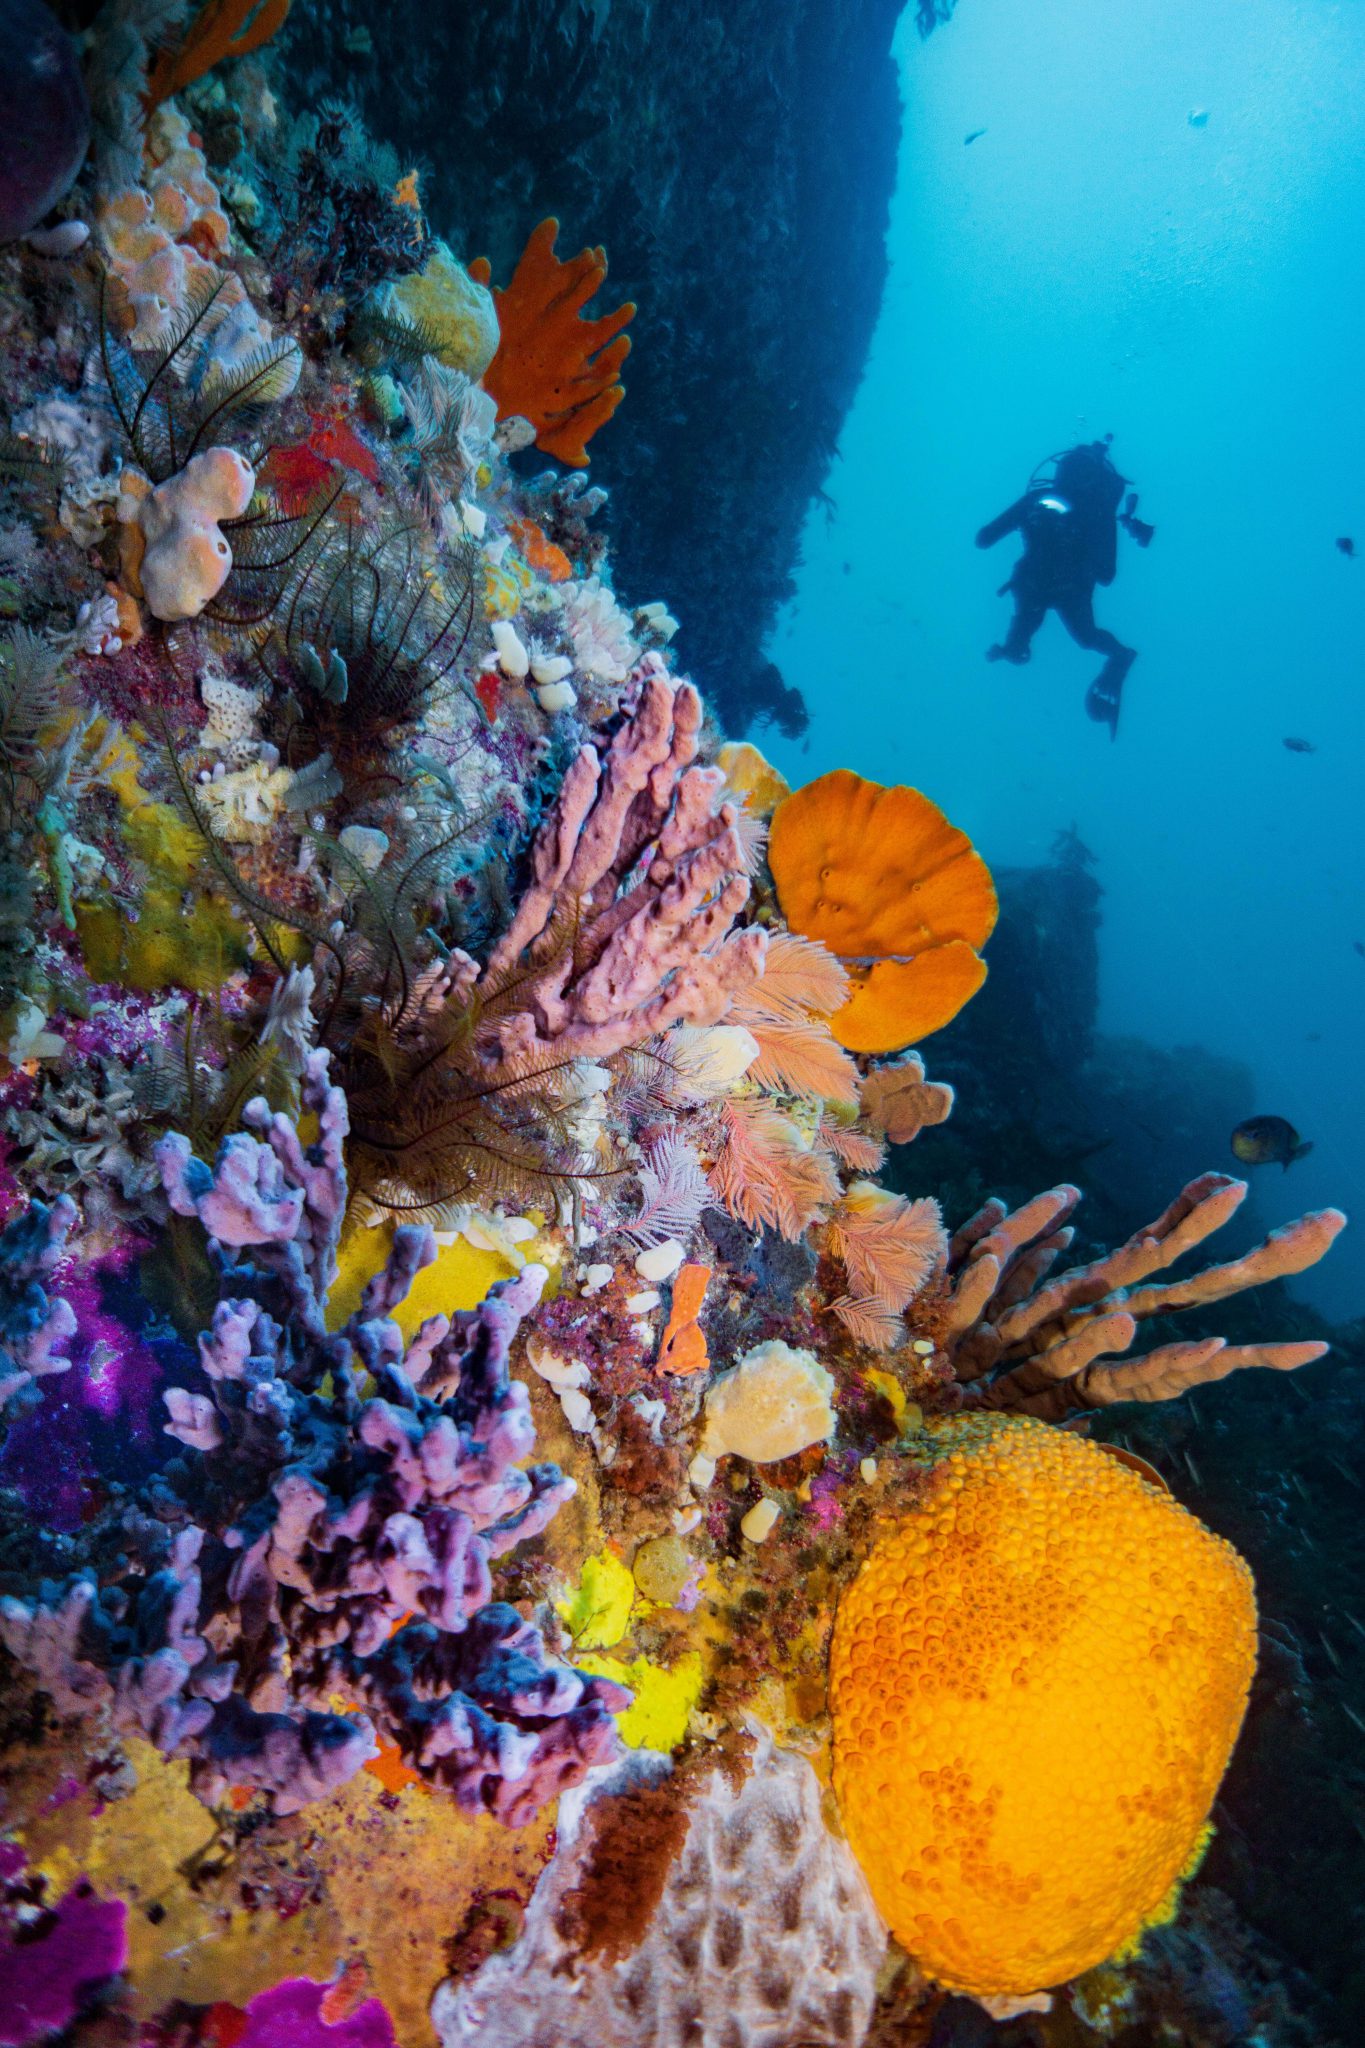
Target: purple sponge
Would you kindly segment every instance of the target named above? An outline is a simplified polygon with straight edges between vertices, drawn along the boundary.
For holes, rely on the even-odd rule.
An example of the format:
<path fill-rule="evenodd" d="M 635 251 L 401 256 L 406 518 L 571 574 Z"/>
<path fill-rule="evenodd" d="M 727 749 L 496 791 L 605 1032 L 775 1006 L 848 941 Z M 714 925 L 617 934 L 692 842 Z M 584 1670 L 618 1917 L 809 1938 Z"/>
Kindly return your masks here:
<path fill-rule="evenodd" d="M 0 242 L 13 241 L 36 227 L 72 184 L 84 161 L 90 138 L 90 113 L 74 43 L 41 0 L 6 0 L 0 12 Z"/>

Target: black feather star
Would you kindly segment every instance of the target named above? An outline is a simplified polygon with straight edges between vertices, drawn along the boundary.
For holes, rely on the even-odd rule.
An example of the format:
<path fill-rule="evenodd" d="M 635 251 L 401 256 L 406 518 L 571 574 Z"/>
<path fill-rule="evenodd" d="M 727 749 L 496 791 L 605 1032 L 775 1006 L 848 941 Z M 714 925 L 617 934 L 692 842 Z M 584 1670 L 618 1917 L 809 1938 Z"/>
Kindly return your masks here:
<path fill-rule="evenodd" d="M 189 290 L 184 307 L 157 344 L 142 347 L 122 338 L 135 330 L 134 314 L 125 285 L 112 273 L 100 274 L 98 324 L 101 365 L 113 413 L 134 460 L 155 485 L 178 473 L 202 448 L 221 441 L 230 430 L 249 439 L 268 411 L 293 390 L 299 371 L 299 351 L 293 340 L 281 339 L 266 345 L 228 367 L 213 353 L 213 334 L 242 287 L 231 273 L 200 281 Z"/>
<path fill-rule="evenodd" d="M 376 526 L 344 507 L 345 480 L 298 519 L 267 512 L 223 525 L 234 547 L 234 572 L 205 615 L 228 634 L 245 633 L 262 674 L 296 713 L 283 747 L 289 766 L 326 748 L 351 787 L 358 777 L 392 783 L 394 774 L 385 745 L 461 689 L 477 707 L 462 666 L 480 618 L 476 553 L 472 544 L 436 558 L 424 523 L 418 518 L 388 517 Z"/>

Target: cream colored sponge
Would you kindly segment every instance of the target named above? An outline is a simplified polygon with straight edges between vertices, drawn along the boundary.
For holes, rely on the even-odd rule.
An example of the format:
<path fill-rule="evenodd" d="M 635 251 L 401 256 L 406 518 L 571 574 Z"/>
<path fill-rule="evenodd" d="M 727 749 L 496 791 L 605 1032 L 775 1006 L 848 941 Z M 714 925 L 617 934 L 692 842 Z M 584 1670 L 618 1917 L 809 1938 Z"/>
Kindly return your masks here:
<path fill-rule="evenodd" d="M 760 1465 L 782 1460 L 832 1436 L 836 1421 L 830 1401 L 835 1382 L 813 1353 L 773 1339 L 754 1347 L 733 1369 L 718 1376 L 706 1394 L 701 1453 L 710 1460 L 733 1454 Z"/>
<path fill-rule="evenodd" d="M 241 516 L 248 509 L 255 486 L 255 471 L 235 450 L 217 446 L 194 457 L 179 473 L 140 497 L 125 484 L 124 495 L 146 541 L 139 572 L 148 608 L 158 620 L 175 621 L 198 616 L 223 586 L 233 562 L 230 544 L 220 529 L 220 521 Z"/>

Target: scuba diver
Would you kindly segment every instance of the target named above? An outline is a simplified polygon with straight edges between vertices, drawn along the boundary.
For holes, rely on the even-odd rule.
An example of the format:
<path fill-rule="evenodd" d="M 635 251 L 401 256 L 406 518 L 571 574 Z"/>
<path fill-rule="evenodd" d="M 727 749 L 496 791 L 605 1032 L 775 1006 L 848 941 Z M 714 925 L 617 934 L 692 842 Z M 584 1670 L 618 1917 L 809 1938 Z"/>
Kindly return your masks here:
<path fill-rule="evenodd" d="M 988 649 L 987 658 L 1022 665 L 1030 660 L 1032 640 L 1049 610 L 1054 610 L 1077 645 L 1107 657 L 1086 698 L 1088 716 L 1117 733 L 1122 686 L 1137 653 L 1094 622 L 1093 595 L 1096 584 L 1108 586 L 1116 573 L 1118 523 L 1145 549 L 1155 530 L 1136 516 L 1137 496 L 1131 492 L 1121 513 L 1126 481 L 1111 464 L 1108 435 L 1103 441 L 1081 444 L 1038 465 L 1023 496 L 976 534 L 976 546 L 987 549 L 1012 532 L 1020 532 L 1025 550 L 999 594 L 1013 593 L 1015 611 L 1005 641 Z M 1050 480 L 1040 474 L 1051 467 Z"/>

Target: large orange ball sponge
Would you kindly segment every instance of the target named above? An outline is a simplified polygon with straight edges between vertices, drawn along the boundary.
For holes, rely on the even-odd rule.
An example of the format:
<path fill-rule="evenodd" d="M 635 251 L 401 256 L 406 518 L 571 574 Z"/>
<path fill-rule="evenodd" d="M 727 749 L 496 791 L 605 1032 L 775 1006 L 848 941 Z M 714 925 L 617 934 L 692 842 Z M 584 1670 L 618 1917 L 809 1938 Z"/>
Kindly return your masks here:
<path fill-rule="evenodd" d="M 847 1833 L 880 1909 L 903 1946 L 943 1985 L 978 1994 L 1022 1994 L 1059 1984 L 1107 1958 L 1157 1917 L 1204 1844 L 1209 1811 L 1241 1723 L 1255 1662 L 1256 1612 L 1251 1574 L 1239 1555 L 1167 1495 L 1096 1444 L 1030 1420 L 985 1416 L 935 1427 L 925 1436 L 931 1462 L 925 1494 L 871 1554 L 840 1604 L 830 1661 L 836 1787 Z"/>

